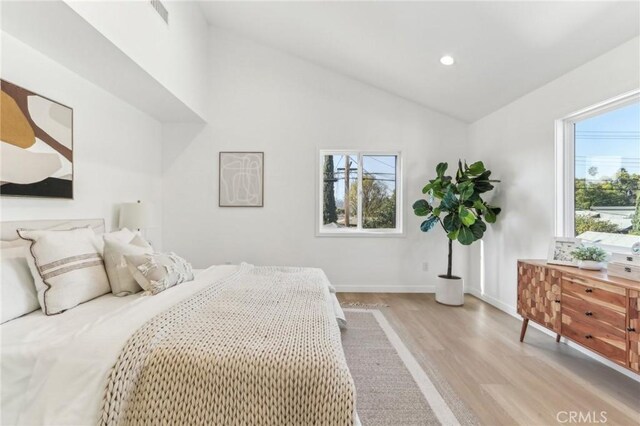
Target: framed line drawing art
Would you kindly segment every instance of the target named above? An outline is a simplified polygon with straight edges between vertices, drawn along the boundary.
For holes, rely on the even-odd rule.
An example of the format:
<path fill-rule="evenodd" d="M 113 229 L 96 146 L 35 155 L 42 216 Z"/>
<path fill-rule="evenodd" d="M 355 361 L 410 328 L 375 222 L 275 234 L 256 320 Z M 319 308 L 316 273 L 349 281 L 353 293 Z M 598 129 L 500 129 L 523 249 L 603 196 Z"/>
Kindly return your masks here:
<path fill-rule="evenodd" d="M 264 189 L 264 152 L 219 152 L 219 207 L 263 207 Z"/>
<path fill-rule="evenodd" d="M 1 97 L 0 104 L 0 156 L 1 160 L 0 175 L 0 196 L 40 197 L 73 199 L 73 110 L 65 105 L 4 80 L 0 80 Z"/>

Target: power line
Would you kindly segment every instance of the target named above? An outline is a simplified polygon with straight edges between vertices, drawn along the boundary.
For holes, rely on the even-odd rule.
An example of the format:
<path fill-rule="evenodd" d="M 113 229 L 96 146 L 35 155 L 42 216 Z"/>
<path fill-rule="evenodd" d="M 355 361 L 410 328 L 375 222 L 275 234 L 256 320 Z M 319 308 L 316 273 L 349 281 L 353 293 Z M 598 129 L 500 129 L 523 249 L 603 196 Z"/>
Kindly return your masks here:
<path fill-rule="evenodd" d="M 395 166 L 396 165 L 392 166 L 378 159 L 374 156 L 364 156 L 364 158 L 369 158 L 382 164 L 386 166 L 395 170 Z M 391 157 L 390 155 L 389 157 Z"/>

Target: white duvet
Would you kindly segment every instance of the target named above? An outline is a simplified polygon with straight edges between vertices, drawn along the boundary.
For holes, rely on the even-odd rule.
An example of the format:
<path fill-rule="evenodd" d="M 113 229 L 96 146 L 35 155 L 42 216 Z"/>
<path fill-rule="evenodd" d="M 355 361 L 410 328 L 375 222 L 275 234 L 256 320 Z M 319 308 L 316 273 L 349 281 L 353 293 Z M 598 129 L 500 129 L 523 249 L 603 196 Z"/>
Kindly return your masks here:
<path fill-rule="evenodd" d="M 238 271 L 238 265 L 225 265 L 212 267 L 197 274 L 194 281 L 181 284 L 154 296 L 135 295 L 124 297 L 116 297 L 109 294 L 88 302 L 59 315 L 46 317 L 41 310 L 1 325 L 1 425 L 95 425 L 102 407 L 104 391 L 110 371 L 127 339 L 149 319 L 214 282 L 227 278 Z M 344 325 L 344 316 L 333 293 L 331 303 L 339 323 Z"/>

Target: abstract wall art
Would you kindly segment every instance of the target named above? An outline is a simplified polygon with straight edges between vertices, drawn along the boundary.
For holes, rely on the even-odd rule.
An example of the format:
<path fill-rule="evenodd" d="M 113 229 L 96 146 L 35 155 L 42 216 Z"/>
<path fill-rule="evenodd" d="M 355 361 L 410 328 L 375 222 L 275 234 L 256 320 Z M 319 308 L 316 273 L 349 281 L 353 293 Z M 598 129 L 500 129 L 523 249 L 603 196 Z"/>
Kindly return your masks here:
<path fill-rule="evenodd" d="M 73 199 L 73 109 L 4 80 L 0 80 L 0 196 L 19 196 L 65 198 Z"/>
<path fill-rule="evenodd" d="M 220 152 L 219 157 L 219 207 L 263 207 L 264 185 L 264 152 Z"/>

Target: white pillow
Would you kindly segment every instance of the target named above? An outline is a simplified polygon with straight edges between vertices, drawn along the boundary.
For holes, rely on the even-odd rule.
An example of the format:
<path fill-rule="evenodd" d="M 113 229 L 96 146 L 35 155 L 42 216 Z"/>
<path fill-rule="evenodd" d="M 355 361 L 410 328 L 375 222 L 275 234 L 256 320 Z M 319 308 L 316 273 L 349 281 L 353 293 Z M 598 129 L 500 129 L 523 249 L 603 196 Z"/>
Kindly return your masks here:
<path fill-rule="evenodd" d="M 135 233 L 127 228 L 122 228 L 121 230 L 115 231 L 108 233 L 103 234 L 103 238 L 106 239 L 123 243 L 130 243 L 132 240 L 139 233 Z"/>
<path fill-rule="evenodd" d="M 96 243 L 94 231 L 89 227 L 66 230 L 31 230 L 19 229 L 18 233 L 22 239 L 31 241 L 30 252 L 32 256 L 28 257 L 29 266 L 33 275 L 40 305 L 46 315 L 58 314 L 77 305 L 109 292 L 110 288 L 103 261 Z"/>
<path fill-rule="evenodd" d="M 126 228 L 122 228 L 121 230 L 114 231 L 109 233 L 105 233 L 101 235 L 96 235 L 96 242 L 98 249 L 101 254 L 104 252 L 104 241 L 108 239 L 114 241 L 124 243 L 128 243 L 138 234 L 133 232 Z"/>
<path fill-rule="evenodd" d="M 1 301 L 0 323 L 3 323 L 34 311 L 40 308 L 38 301 L 34 281 L 27 262 L 28 250 L 29 244 L 25 241 L 20 239 L 12 241 L 0 241 L 0 282 L 1 290 L 0 295 Z"/>
<path fill-rule="evenodd" d="M 129 269 L 125 260 L 124 255 L 141 255 L 154 252 L 152 248 L 140 235 L 136 235 L 127 244 L 108 237 L 105 233 L 104 242 L 104 252 L 103 256 L 106 270 L 111 287 L 111 292 L 117 296 L 124 296 L 136 293 L 142 290 L 134 278 Z"/>

